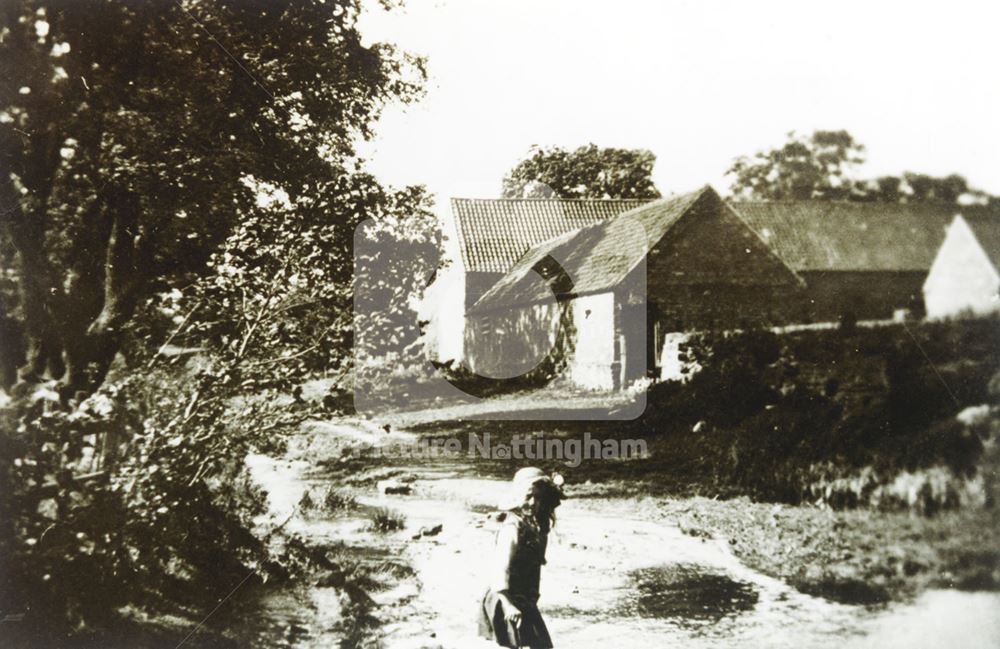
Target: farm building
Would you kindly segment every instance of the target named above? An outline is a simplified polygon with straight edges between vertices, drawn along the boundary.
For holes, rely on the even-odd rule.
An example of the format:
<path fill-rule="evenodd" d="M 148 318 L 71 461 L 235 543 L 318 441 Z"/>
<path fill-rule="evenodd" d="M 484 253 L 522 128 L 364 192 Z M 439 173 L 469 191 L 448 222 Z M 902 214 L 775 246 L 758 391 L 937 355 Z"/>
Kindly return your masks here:
<path fill-rule="evenodd" d="M 658 374 L 668 333 L 711 328 L 734 328 L 756 323 L 784 323 L 801 299 L 802 281 L 709 186 L 695 192 L 650 202 L 611 218 L 548 239 L 532 247 L 469 311 L 465 339 L 466 363 L 480 375 L 502 378 L 518 376 L 546 362 L 564 365 L 563 375 L 573 384 L 590 389 L 616 389 L 636 379 Z"/>
<path fill-rule="evenodd" d="M 953 317 L 968 314 L 981 314 L 1000 311 L 1000 219 L 994 217 L 957 215 L 949 226 L 944 240 L 937 253 L 923 287 L 923 292 L 928 317 L 935 318 Z"/>
<path fill-rule="evenodd" d="M 568 232 L 604 221 L 648 202 L 641 199 L 568 200 L 562 199 L 456 199 L 451 200 L 452 211 L 455 216 L 462 263 L 465 270 L 464 302 L 467 309 L 509 271 L 523 254 L 536 245 Z"/>
<path fill-rule="evenodd" d="M 906 313 L 919 317 L 925 313 L 923 286 L 949 224 L 958 210 L 971 218 L 986 218 L 986 207 L 933 204 L 899 204 L 809 201 L 781 201 L 773 202 L 731 202 L 731 207 L 807 285 L 803 296 L 783 316 L 791 322 L 833 322 L 845 317 L 863 320 L 887 320 Z M 437 360 L 467 360 L 467 311 L 532 248 L 561 235 L 604 222 L 650 202 L 642 200 L 451 199 L 453 226 L 451 263 L 433 287 L 433 306 L 427 308 L 427 319 L 434 323 L 429 337 L 432 356 Z"/>
<path fill-rule="evenodd" d="M 465 314 L 467 310 L 512 267 L 519 258 L 532 247 L 561 234 L 601 222 L 649 201 L 634 199 L 486 199 L 452 198 L 450 220 L 446 217 L 445 232 L 450 232 L 453 246 L 446 252 L 451 264 L 440 272 L 437 280 L 429 289 L 432 305 L 426 307 L 426 319 L 431 321 L 433 330 L 432 357 L 441 361 L 464 359 Z"/>
<path fill-rule="evenodd" d="M 908 312 L 919 317 L 924 314 L 923 286 L 950 222 L 959 209 L 980 212 L 984 209 L 940 204 L 900 204 L 817 201 L 778 201 L 774 202 L 734 202 L 733 207 L 806 283 L 808 297 L 800 319 L 815 322 L 835 321 L 845 316 L 865 320 L 884 320 Z"/>

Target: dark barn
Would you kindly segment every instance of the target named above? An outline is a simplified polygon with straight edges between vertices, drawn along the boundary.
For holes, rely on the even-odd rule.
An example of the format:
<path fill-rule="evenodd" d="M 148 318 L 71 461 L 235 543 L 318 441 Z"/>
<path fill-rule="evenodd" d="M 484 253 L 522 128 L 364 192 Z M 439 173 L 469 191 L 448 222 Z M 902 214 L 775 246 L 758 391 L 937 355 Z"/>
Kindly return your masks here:
<path fill-rule="evenodd" d="M 733 207 L 807 284 L 806 310 L 801 315 L 802 319 L 814 322 L 836 321 L 844 317 L 862 320 L 886 320 L 905 312 L 920 317 L 926 313 L 922 289 L 936 255 L 944 240 L 947 227 L 957 213 L 979 213 L 985 208 L 936 204 L 913 204 L 823 201 L 776 201 L 772 202 L 733 202 Z"/>

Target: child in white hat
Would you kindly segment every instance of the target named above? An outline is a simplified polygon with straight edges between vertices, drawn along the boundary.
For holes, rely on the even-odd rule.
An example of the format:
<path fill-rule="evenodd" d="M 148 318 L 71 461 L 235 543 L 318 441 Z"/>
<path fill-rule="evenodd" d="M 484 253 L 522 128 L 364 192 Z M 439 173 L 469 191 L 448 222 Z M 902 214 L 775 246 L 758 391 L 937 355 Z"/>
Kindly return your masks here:
<path fill-rule="evenodd" d="M 548 534 L 554 521 L 554 512 L 563 498 L 561 476 L 551 477 L 538 468 L 530 467 L 518 470 L 500 504 L 501 509 L 506 510 L 496 537 L 493 579 L 482 601 L 480 620 L 480 634 L 501 646 L 510 648 L 551 649 L 552 641 L 536 604 L 539 596 L 540 568 L 544 564 Z"/>

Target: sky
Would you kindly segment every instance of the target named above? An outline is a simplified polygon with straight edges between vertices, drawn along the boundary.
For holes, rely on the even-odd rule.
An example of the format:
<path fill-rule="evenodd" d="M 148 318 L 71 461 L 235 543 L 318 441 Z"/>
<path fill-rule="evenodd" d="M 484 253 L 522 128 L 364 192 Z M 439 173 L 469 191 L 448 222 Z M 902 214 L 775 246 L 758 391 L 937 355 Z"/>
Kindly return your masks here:
<path fill-rule="evenodd" d="M 364 13 L 360 27 L 368 40 L 389 42 L 428 58 L 427 94 L 417 105 L 388 108 L 377 126 L 377 138 L 361 148 L 377 176 L 392 185 L 426 184 L 443 206 L 449 197 L 499 197 L 501 178 L 536 144 L 573 148 L 591 142 L 604 146 L 650 149 L 657 157 L 653 180 L 664 194 L 691 190 L 709 183 L 721 191 L 729 187 L 724 173 L 734 158 L 783 143 L 789 130 L 808 133 L 816 129 L 846 129 L 867 148 L 867 163 L 857 171 L 860 177 L 915 171 L 937 175 L 961 173 L 975 186 L 1000 195 L 1000 3 L 991 0 L 907 1 L 664 0 L 605 2 L 586 0 L 406 0 L 404 7 L 387 13 L 374 4 Z"/>

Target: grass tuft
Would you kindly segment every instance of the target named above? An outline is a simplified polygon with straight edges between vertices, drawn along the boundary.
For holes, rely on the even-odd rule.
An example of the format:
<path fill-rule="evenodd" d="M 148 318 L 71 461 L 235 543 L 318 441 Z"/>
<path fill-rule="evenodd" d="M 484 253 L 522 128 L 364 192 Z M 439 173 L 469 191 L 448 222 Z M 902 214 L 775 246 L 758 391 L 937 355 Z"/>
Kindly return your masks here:
<path fill-rule="evenodd" d="M 377 508 L 371 513 L 370 518 L 371 521 L 369 529 L 374 532 L 379 533 L 388 533 L 401 530 L 405 527 L 405 517 L 398 512 L 385 508 Z"/>
<path fill-rule="evenodd" d="M 357 505 L 355 498 L 350 494 L 331 485 L 324 494 L 322 502 L 324 507 L 327 512 L 332 513 L 355 509 Z"/>

